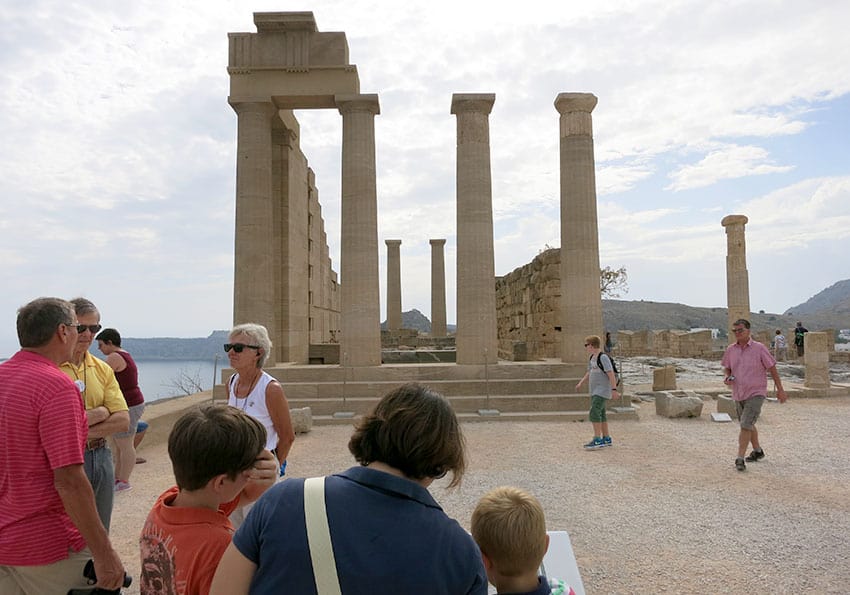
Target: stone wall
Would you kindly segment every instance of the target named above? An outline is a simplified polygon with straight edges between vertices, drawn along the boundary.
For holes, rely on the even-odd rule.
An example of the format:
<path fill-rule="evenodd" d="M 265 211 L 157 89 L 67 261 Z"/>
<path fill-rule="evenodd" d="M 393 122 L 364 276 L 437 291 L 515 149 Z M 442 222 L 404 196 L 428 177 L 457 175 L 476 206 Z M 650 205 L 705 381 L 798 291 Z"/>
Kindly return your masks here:
<path fill-rule="evenodd" d="M 621 356 L 644 356 L 649 355 L 661 357 L 693 357 L 707 359 L 713 359 L 723 353 L 715 348 L 710 330 L 689 331 L 679 330 L 644 330 L 642 331 L 618 331 L 616 338 L 616 353 Z"/>
<path fill-rule="evenodd" d="M 560 322 L 560 249 L 554 248 L 540 253 L 529 263 L 496 280 L 497 333 L 500 359 L 515 360 L 550 358 L 560 358 L 560 333 L 558 329 Z"/>

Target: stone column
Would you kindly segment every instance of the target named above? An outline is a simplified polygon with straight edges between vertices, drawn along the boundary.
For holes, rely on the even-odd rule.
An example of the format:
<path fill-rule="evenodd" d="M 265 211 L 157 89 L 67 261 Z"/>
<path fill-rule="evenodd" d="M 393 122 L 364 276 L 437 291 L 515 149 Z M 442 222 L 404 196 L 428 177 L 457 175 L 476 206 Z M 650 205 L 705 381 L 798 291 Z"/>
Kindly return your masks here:
<path fill-rule="evenodd" d="M 400 250 L 401 240 L 385 240 L 387 248 L 387 330 L 396 331 L 402 329 L 401 275 L 400 266 Z"/>
<path fill-rule="evenodd" d="M 431 337 L 446 337 L 447 333 L 446 320 L 446 302 L 444 248 L 446 239 L 430 239 L 431 251 Z"/>
<path fill-rule="evenodd" d="M 381 364 L 380 323 L 380 305 L 378 267 L 377 204 L 374 117 L 380 112 L 377 94 L 336 95 L 335 102 L 343 118 L 341 201 L 341 249 L 340 266 L 341 288 L 341 358 L 345 357 L 344 366 L 375 366 Z"/>
<path fill-rule="evenodd" d="M 827 389 L 830 387 L 829 368 L 829 335 L 825 332 L 807 332 L 804 339 L 805 343 L 804 361 L 805 359 L 805 374 L 804 387 L 809 388 Z"/>
<path fill-rule="evenodd" d="M 262 101 L 230 101 L 238 119 L 237 146 L 234 305 L 233 324 L 253 322 L 264 325 L 273 334 L 276 329 L 274 299 L 274 250 L 273 239 L 275 235 L 272 201 L 272 153 L 271 120 L 276 110 L 270 102 Z M 271 362 L 276 361 L 270 353 Z"/>
<path fill-rule="evenodd" d="M 594 154 L 591 113 L 597 103 L 597 97 L 588 93 L 559 93 L 554 104 L 560 115 L 559 127 L 560 145 L 560 195 L 561 253 L 560 277 L 561 289 L 561 352 L 563 361 L 584 363 L 587 359 L 583 341 L 588 334 L 603 337 L 602 314 Z"/>
<path fill-rule="evenodd" d="M 732 328 L 733 322 L 741 318 L 750 320 L 750 312 L 748 278 L 748 273 L 746 264 L 745 225 L 749 219 L 743 215 L 728 215 L 722 219 L 721 224 L 726 229 L 727 239 L 727 254 L 726 258 L 728 331 Z"/>
<path fill-rule="evenodd" d="M 497 346 L 492 201 L 488 117 L 495 100 L 495 94 L 453 94 L 450 113 L 457 115 L 457 305 L 456 360 L 458 364 L 474 364 L 493 363 L 497 361 Z"/>

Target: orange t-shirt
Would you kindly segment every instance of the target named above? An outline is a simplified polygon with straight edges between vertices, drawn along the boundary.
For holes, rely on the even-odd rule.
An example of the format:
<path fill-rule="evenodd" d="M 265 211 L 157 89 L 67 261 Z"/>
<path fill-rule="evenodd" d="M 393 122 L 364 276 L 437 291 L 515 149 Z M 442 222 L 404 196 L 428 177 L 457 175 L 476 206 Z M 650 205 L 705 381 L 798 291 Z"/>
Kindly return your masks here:
<path fill-rule="evenodd" d="M 206 595 L 209 591 L 213 577 L 219 562 L 232 537 L 233 527 L 228 517 L 238 505 L 239 497 L 220 506 L 218 511 L 205 508 L 177 507 L 171 506 L 179 491 L 175 485 L 160 496 L 148 515 L 140 536 L 140 552 L 141 564 L 140 591 L 141 595 L 168 593 L 179 595 Z"/>

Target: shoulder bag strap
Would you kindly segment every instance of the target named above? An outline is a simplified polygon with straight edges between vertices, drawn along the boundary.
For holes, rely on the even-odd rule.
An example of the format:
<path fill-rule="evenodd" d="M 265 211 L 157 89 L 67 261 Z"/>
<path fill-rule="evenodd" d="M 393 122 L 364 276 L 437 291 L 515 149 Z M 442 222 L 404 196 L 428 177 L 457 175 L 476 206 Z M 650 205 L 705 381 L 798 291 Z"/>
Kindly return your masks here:
<path fill-rule="evenodd" d="M 304 483 L 304 499 L 305 521 L 309 548 L 318 595 L 341 595 L 339 583 L 329 528 L 324 495 L 324 477 L 307 478 Z"/>

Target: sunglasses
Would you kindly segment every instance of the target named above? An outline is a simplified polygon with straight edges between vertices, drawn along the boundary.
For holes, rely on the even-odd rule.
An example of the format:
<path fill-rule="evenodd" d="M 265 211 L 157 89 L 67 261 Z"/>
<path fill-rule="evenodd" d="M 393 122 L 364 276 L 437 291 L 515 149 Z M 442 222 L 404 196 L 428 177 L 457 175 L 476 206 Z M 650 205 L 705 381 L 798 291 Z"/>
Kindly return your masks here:
<path fill-rule="evenodd" d="M 737 334 L 742 333 L 748 329 L 742 328 L 733 328 L 733 333 Z"/>
<path fill-rule="evenodd" d="M 236 353 L 241 353 L 245 348 L 249 348 L 259 350 L 261 346 L 255 345 L 248 345 L 241 343 L 233 343 L 235 344 L 225 343 L 224 346 L 224 350 L 227 354 L 231 349 Z"/>
<path fill-rule="evenodd" d="M 585 343 L 584 346 L 587 347 L 591 345 L 589 343 Z"/>
<path fill-rule="evenodd" d="M 94 335 L 102 329 L 102 325 L 98 324 L 89 325 L 81 324 L 72 325 L 70 326 L 75 326 L 79 334 L 81 334 L 88 330 Z"/>

